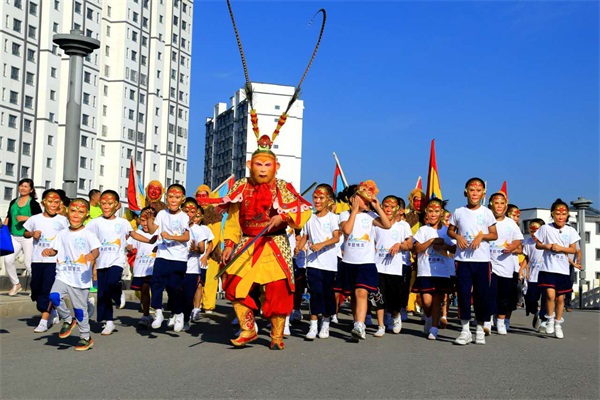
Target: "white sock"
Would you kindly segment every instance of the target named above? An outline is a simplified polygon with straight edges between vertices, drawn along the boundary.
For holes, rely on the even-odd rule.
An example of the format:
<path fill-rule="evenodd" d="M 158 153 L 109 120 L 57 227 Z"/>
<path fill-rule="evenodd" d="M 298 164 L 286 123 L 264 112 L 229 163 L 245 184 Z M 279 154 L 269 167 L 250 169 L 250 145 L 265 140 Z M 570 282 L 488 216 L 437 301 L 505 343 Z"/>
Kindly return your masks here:
<path fill-rule="evenodd" d="M 467 320 L 461 320 L 462 330 L 464 332 L 470 332 L 469 321 Z"/>
<path fill-rule="evenodd" d="M 42 326 L 47 327 L 48 323 L 48 321 L 44 319 L 40 319 L 39 326 Z"/>
<path fill-rule="evenodd" d="M 476 332 L 483 332 L 483 325 L 481 325 L 477 324 Z"/>
<path fill-rule="evenodd" d="M 318 323 L 318 320 L 310 320 L 310 323 L 311 327 L 317 327 Z"/>
<path fill-rule="evenodd" d="M 498 318 L 497 321 L 498 328 L 499 327 L 504 327 L 505 325 L 505 319 Z"/>

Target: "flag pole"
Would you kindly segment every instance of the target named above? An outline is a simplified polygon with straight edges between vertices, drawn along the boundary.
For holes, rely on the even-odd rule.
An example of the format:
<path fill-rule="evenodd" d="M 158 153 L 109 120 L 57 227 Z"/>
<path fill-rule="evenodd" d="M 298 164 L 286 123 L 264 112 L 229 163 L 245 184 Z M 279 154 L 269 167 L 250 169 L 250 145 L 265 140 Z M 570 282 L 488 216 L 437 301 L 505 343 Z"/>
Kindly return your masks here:
<path fill-rule="evenodd" d="M 335 159 L 336 163 L 338 167 L 339 168 L 343 183 L 347 187 L 349 186 L 342 168 L 338 158 L 335 152 L 333 152 L 333 155 Z"/>
<path fill-rule="evenodd" d="M 228 177 L 220 184 L 214 189 L 210 192 L 212 193 L 215 193 L 219 191 L 234 175 L 235 174 L 232 174 Z"/>

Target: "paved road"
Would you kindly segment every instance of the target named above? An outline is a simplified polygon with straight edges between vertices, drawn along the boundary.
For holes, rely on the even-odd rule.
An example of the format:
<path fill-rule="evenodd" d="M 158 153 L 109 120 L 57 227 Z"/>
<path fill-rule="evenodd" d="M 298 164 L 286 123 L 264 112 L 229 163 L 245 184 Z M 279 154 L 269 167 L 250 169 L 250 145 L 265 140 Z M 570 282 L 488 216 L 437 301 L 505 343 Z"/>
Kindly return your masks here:
<path fill-rule="evenodd" d="M 38 318 L 0 318 L 0 398 L 87 399 L 132 398 L 280 398 L 400 399 L 405 398 L 522 398 L 559 399 L 599 398 L 599 331 L 600 311 L 577 311 L 567 314 L 564 339 L 560 340 L 533 334 L 529 320 L 520 309 L 513 317 L 513 331 L 503 338 L 492 334 L 486 346 L 470 345 L 462 347 L 451 344 L 459 332 L 456 323 L 441 332 L 438 341 L 428 341 L 422 335 L 422 327 L 417 317 L 411 317 L 399 335 L 388 334 L 380 340 L 371 336 L 359 343 L 349 342 L 350 319 L 345 308 L 339 325 L 333 327 L 330 339 L 305 342 L 302 336 L 309 328 L 306 320 L 295 326 L 283 352 L 268 351 L 269 336 L 261 320 L 261 338 L 245 349 L 234 349 L 227 343 L 236 330 L 229 324 L 231 307 L 220 300 L 216 313 L 194 325 L 189 333 L 177 333 L 164 329 L 156 331 L 137 330 L 135 326 L 139 317 L 135 303 L 129 301 L 127 309 L 117 311 L 117 331 L 110 337 L 101 337 L 99 324 L 92 325 L 95 348 L 87 352 L 75 352 L 72 347 L 77 341 L 78 331 L 68 339 L 58 340 L 58 326 L 43 334 L 33 334 Z"/>

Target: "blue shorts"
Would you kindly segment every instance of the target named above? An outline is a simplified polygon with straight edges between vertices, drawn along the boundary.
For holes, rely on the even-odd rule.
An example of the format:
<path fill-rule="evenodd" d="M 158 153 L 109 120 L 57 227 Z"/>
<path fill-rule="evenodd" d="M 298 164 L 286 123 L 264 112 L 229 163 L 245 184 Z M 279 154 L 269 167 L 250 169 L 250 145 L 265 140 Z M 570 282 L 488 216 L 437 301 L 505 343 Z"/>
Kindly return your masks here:
<path fill-rule="evenodd" d="M 133 277 L 131 282 L 130 287 L 133 290 L 139 290 L 141 289 L 143 284 L 150 284 L 150 281 L 152 276 L 150 274 L 149 276 L 139 277 Z"/>
<path fill-rule="evenodd" d="M 450 293 L 454 292 L 454 290 L 451 278 L 447 277 L 434 277 L 422 276 L 416 278 L 412 288 L 412 292 L 416 293 L 427 294 L 441 294 Z"/>
<path fill-rule="evenodd" d="M 538 286 L 540 290 L 548 288 L 554 289 L 558 295 L 560 295 L 573 292 L 572 286 L 573 284 L 570 279 L 570 276 L 561 274 L 548 272 L 544 271 L 540 271 L 538 277 Z"/>
<path fill-rule="evenodd" d="M 347 295 L 353 294 L 355 289 L 364 289 L 373 293 L 378 291 L 378 284 L 379 284 L 377 267 L 374 263 L 366 264 L 353 264 L 342 262 L 338 266 L 338 271 L 334 285 L 334 291 Z"/>

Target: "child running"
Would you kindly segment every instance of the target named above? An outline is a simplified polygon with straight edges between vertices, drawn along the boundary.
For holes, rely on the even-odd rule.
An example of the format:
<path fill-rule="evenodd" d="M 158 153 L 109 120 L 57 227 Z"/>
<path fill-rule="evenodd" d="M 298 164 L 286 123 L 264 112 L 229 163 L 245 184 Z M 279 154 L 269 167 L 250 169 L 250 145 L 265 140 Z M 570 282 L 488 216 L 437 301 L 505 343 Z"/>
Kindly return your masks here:
<path fill-rule="evenodd" d="M 55 189 L 49 189 L 44 191 L 42 197 L 43 213 L 31 216 L 24 224 L 25 231 L 23 236 L 26 238 L 33 238 L 32 271 L 30 287 L 31 287 L 31 299 L 36 302 L 37 310 L 42 313 L 40 321 L 38 325 L 34 330 L 35 333 L 42 333 L 47 331 L 53 322 L 53 318 L 49 320 L 51 314 L 51 310 L 49 295 L 55 280 L 56 274 L 56 257 L 42 257 L 43 250 L 50 247 L 51 243 L 59 232 L 69 226 L 68 220 L 63 216 L 58 214 L 61 204 L 60 194 Z M 52 309 L 52 313 L 57 314 Z"/>
<path fill-rule="evenodd" d="M 545 322 L 546 306 L 546 296 L 541 296 L 541 292 L 538 286 L 538 276 L 542 263 L 544 250 L 537 249 L 536 246 L 535 234 L 545 222 L 541 218 L 537 218 L 530 221 L 529 228 L 530 237 L 523 243 L 523 253 L 525 257 L 523 264 L 524 270 L 524 275 L 527 282 L 527 290 L 525 294 L 525 302 L 526 314 L 533 314 L 532 326 L 536 332 L 540 331 L 541 324 Z M 541 310 L 539 305 L 540 297 L 542 297 L 541 306 Z"/>
<path fill-rule="evenodd" d="M 60 340 L 69 337 L 75 325 L 78 324 L 81 338 L 75 347 L 75 351 L 83 351 L 93 348 L 94 342 L 90 335 L 90 328 L 87 301 L 92 283 L 92 262 L 98 257 L 101 244 L 95 235 L 83 225 L 89 214 L 89 203 L 84 199 L 79 198 L 71 201 L 68 207 L 68 214 L 69 228 L 59 231 L 49 248 L 45 248 L 42 252 L 42 257 L 51 257 L 56 256 L 56 277 L 49 296 L 51 302 L 57 310 L 60 318 L 63 322 L 59 335 Z M 75 319 L 71 314 L 64 300 L 65 295 L 68 295 L 73 306 Z"/>
<path fill-rule="evenodd" d="M 575 229 L 565 224 L 569 217 L 568 205 L 562 199 L 557 199 L 551 206 L 552 223 L 541 226 L 535 235 L 537 249 L 544 250 L 543 259 L 538 278 L 538 285 L 541 290 L 545 290 L 546 296 L 547 317 L 546 334 L 554 334 L 556 338 L 561 339 L 565 336 L 562 327 L 563 322 L 564 300 L 565 294 L 572 292 L 572 285 L 567 254 L 573 254 L 577 252 L 576 243 L 580 240 L 580 236 Z"/>
<path fill-rule="evenodd" d="M 464 194 L 467 199 L 467 205 L 459 208 L 451 215 L 448 236 L 457 241 L 457 246 L 455 258 L 457 262 L 457 288 L 459 308 L 459 317 L 461 321 L 462 331 L 454 343 L 458 345 L 465 345 L 472 342 L 472 335 L 469 328 L 471 316 L 471 295 L 473 295 L 473 304 L 478 325 L 476 331 L 476 344 L 485 344 L 484 321 L 490 321 L 490 314 L 488 308 L 489 297 L 490 251 L 489 242 L 497 239 L 494 216 L 488 208 L 480 206 L 485 193 L 485 184 L 483 180 L 475 177 L 468 180 L 465 186 Z"/>
<path fill-rule="evenodd" d="M 336 300 L 333 288 L 337 267 L 337 249 L 335 244 L 339 242 L 340 233 L 337 215 L 328 211 L 335 198 L 332 187 L 327 184 L 319 184 L 313 194 L 313 204 L 315 211 L 301 231 L 301 239 L 297 245 L 297 249 L 302 249 L 308 241 L 306 268 L 306 275 L 310 296 L 310 319 L 309 332 L 305 335 L 306 340 L 314 340 L 318 334 L 319 338 L 324 339 L 329 337 L 330 317 L 336 314 Z M 321 329 L 318 329 L 318 316 L 322 314 Z"/>
<path fill-rule="evenodd" d="M 343 258 L 338 270 L 334 290 L 347 295 L 352 295 L 351 300 L 354 324 L 351 334 L 356 339 L 366 339 L 365 321 L 368 305 L 368 292 L 377 292 L 378 280 L 377 268 L 375 264 L 374 225 L 386 229 L 391 228 L 391 223 L 382 209 L 376 196 L 378 190 L 374 182 L 370 180 L 349 187 L 351 209 L 342 213 L 340 217 L 340 228 L 345 237 Z M 371 206 L 375 211 L 370 210 Z"/>
<path fill-rule="evenodd" d="M 438 335 L 438 326 L 442 313 L 442 305 L 445 295 L 453 291 L 451 276 L 454 272 L 454 263 L 450 256 L 456 249 L 456 245 L 449 237 L 447 232 L 448 228 L 443 224 L 444 201 L 436 198 L 431 198 L 425 208 L 425 214 L 426 225 L 421 226 L 414 237 L 414 246 L 418 258 L 417 263 L 418 267 L 417 276 L 412 291 L 421 293 L 426 320 L 425 321 L 424 332 L 429 340 L 436 340 Z"/>

